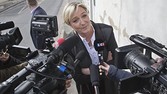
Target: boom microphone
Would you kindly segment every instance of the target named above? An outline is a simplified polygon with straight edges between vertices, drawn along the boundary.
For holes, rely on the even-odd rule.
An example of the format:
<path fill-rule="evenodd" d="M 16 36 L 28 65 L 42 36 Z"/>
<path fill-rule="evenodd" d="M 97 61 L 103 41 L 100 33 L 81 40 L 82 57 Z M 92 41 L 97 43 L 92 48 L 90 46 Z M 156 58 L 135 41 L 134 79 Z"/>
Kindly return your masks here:
<path fill-rule="evenodd" d="M 58 62 L 62 59 L 64 55 L 68 52 L 77 44 L 79 40 L 77 36 L 73 35 L 75 36 L 72 36 L 66 39 L 58 48 L 53 50 L 50 54 L 47 60 L 47 63 Z"/>
<path fill-rule="evenodd" d="M 12 21 L 7 21 L 9 22 L 0 23 L 0 32 L 2 30 L 9 29 L 14 27 L 14 22 Z"/>

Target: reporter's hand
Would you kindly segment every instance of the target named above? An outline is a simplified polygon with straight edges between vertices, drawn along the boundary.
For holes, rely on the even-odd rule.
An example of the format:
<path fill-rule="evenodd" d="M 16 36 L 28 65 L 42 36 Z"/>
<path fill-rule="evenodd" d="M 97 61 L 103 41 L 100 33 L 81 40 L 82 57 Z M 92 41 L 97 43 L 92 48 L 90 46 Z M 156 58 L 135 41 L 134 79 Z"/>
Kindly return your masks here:
<path fill-rule="evenodd" d="M 67 79 L 65 82 L 65 87 L 68 88 L 71 86 L 72 79 Z"/>
<path fill-rule="evenodd" d="M 106 63 L 104 61 L 102 65 L 99 65 L 99 71 L 101 76 L 102 74 L 103 70 L 104 71 L 106 76 L 107 74 L 108 76 L 108 73 L 110 66 Z"/>

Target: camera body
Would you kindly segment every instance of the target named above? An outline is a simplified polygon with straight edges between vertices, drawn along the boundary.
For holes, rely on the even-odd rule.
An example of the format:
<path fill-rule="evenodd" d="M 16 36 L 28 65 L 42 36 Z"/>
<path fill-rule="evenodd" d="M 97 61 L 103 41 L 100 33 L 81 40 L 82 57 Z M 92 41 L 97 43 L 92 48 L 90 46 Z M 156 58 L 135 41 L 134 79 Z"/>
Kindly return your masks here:
<path fill-rule="evenodd" d="M 33 15 L 31 26 L 32 24 L 32 30 L 38 33 L 38 34 L 45 35 L 46 38 L 53 37 L 59 36 L 58 35 L 58 29 L 57 16 L 53 16 L 43 15 L 35 15 L 34 17 Z"/>
<path fill-rule="evenodd" d="M 27 47 L 19 46 L 19 45 L 23 38 L 20 31 L 18 27 L 14 27 L 14 22 L 12 21 L 8 21 L 10 22 L 0 23 L 0 28 L 1 32 L 4 32 L 1 30 L 5 30 L 10 29 L 7 33 L 3 34 L 1 33 L 0 36 L 0 50 L 8 48 L 6 49 L 8 49 L 8 53 L 14 57 L 22 61 L 25 61 L 26 60 L 26 56 L 31 53 L 31 51 L 29 47 Z"/>
<path fill-rule="evenodd" d="M 0 38 L 0 46 L 1 44 L 0 49 L 4 49 L 8 44 L 8 46 L 17 45 L 21 42 L 23 38 L 20 31 L 18 27 L 15 27 L 13 28 L 7 33 L 3 35 L 1 33 Z"/>
<path fill-rule="evenodd" d="M 120 90 L 125 90 L 123 86 L 133 85 L 131 83 L 133 82 L 143 84 L 141 85 L 136 85 L 132 87 L 134 89 L 129 89 L 128 93 L 123 92 L 123 94 L 135 93 L 134 92 L 135 89 L 137 91 L 135 92 L 141 91 L 145 94 L 145 93 L 150 94 L 166 94 L 167 92 L 167 51 L 164 49 L 167 49 L 165 46 L 159 43 L 153 39 L 149 37 L 144 37 L 146 36 L 135 34 L 137 35 L 132 35 L 130 38 L 130 40 L 134 42 L 135 44 L 130 45 L 123 47 L 118 48 L 115 50 L 117 61 L 115 61 L 117 66 L 120 68 L 122 68 L 130 69 L 131 73 L 137 76 L 132 77 L 129 77 L 125 82 L 125 80 L 121 80 L 123 85 L 120 84 L 119 87 Z M 158 55 L 157 56 L 162 58 L 164 60 L 160 63 L 157 63 L 155 59 L 151 56 L 154 54 Z M 142 86 L 142 90 L 137 90 L 140 88 L 141 89 Z M 139 80 L 134 80 L 136 79 L 141 79 Z M 118 61 L 118 60 L 122 60 L 123 61 Z M 122 85 L 122 89 L 121 87 Z"/>

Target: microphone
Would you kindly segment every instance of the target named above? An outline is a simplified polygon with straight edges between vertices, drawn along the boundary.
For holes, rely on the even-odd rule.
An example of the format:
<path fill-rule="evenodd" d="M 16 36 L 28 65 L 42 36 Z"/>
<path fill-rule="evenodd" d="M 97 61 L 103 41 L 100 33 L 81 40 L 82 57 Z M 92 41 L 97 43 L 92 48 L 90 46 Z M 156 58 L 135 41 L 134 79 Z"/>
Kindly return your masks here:
<path fill-rule="evenodd" d="M 47 63 L 58 62 L 62 59 L 64 55 L 68 52 L 77 44 L 79 40 L 77 36 L 73 35 L 75 36 L 72 36 L 66 39 L 65 40 L 57 49 L 53 49 L 53 50 L 49 55 L 47 61 Z"/>
<path fill-rule="evenodd" d="M 101 64 L 104 60 L 103 59 L 103 52 L 105 45 L 104 41 L 100 39 L 96 39 L 94 42 L 94 47 L 97 52 L 98 50 L 98 54 L 100 62 Z"/>
<path fill-rule="evenodd" d="M 83 50 L 82 50 L 76 55 L 75 59 L 76 58 L 73 64 L 75 64 L 72 66 L 76 67 L 77 66 L 80 61 L 81 63 L 81 60 L 83 60 L 85 55 L 86 55 L 85 51 Z"/>
<path fill-rule="evenodd" d="M 13 21 L 10 21 L 6 22 L 0 23 L 0 32 L 2 30 L 9 29 L 14 27 L 14 22 Z"/>
<path fill-rule="evenodd" d="M 66 74 L 69 79 L 72 75 L 70 74 L 76 72 L 74 70 L 77 65 L 80 61 L 84 59 L 85 53 L 82 49 L 76 56 L 75 58 L 76 58 L 74 62 L 74 63 L 61 62 L 61 64 L 56 67 L 62 72 Z"/>
<path fill-rule="evenodd" d="M 91 64 L 90 68 L 89 66 L 90 71 L 90 75 L 92 86 L 93 86 L 95 90 L 95 94 L 99 94 L 99 87 L 98 89 L 99 83 L 99 70 L 98 65 Z"/>
<path fill-rule="evenodd" d="M 57 49 L 65 40 L 64 38 L 60 38 L 54 43 L 54 47 Z"/>

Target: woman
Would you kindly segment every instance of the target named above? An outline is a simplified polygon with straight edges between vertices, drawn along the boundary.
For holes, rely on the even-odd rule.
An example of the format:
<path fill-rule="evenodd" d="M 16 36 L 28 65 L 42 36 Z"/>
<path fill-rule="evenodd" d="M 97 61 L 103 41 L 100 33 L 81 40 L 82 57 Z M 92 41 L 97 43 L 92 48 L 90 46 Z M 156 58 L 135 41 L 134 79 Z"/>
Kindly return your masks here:
<path fill-rule="evenodd" d="M 65 23 L 74 29 L 74 33 L 69 34 L 69 36 L 71 36 L 75 35 L 79 37 L 79 41 L 72 50 L 71 53 L 74 57 L 80 52 L 78 51 L 85 50 L 86 54 L 83 60 L 79 63 L 75 69 L 75 72 L 74 79 L 76 83 L 77 89 L 79 94 L 94 94 L 94 89 L 92 86 L 90 79 L 90 72 L 89 68 L 91 64 L 99 65 L 99 61 L 98 52 L 95 50 L 94 45 L 94 41 L 97 39 L 103 40 L 105 44 L 105 47 L 103 51 L 103 55 L 104 61 L 108 63 L 109 64 L 113 64 L 113 60 L 114 58 L 112 55 L 112 54 L 117 46 L 117 43 L 116 43 L 112 27 L 108 25 L 99 23 L 95 23 L 92 21 L 90 19 L 88 15 L 88 11 L 87 7 L 83 4 L 79 2 L 72 2 L 68 4 L 67 4 L 63 12 L 63 16 Z M 113 87 L 113 82 L 110 81 L 105 75 L 101 75 L 103 76 L 100 76 L 100 84 L 99 88 L 100 90 L 100 94 L 114 94 L 112 91 L 111 87 Z"/>

